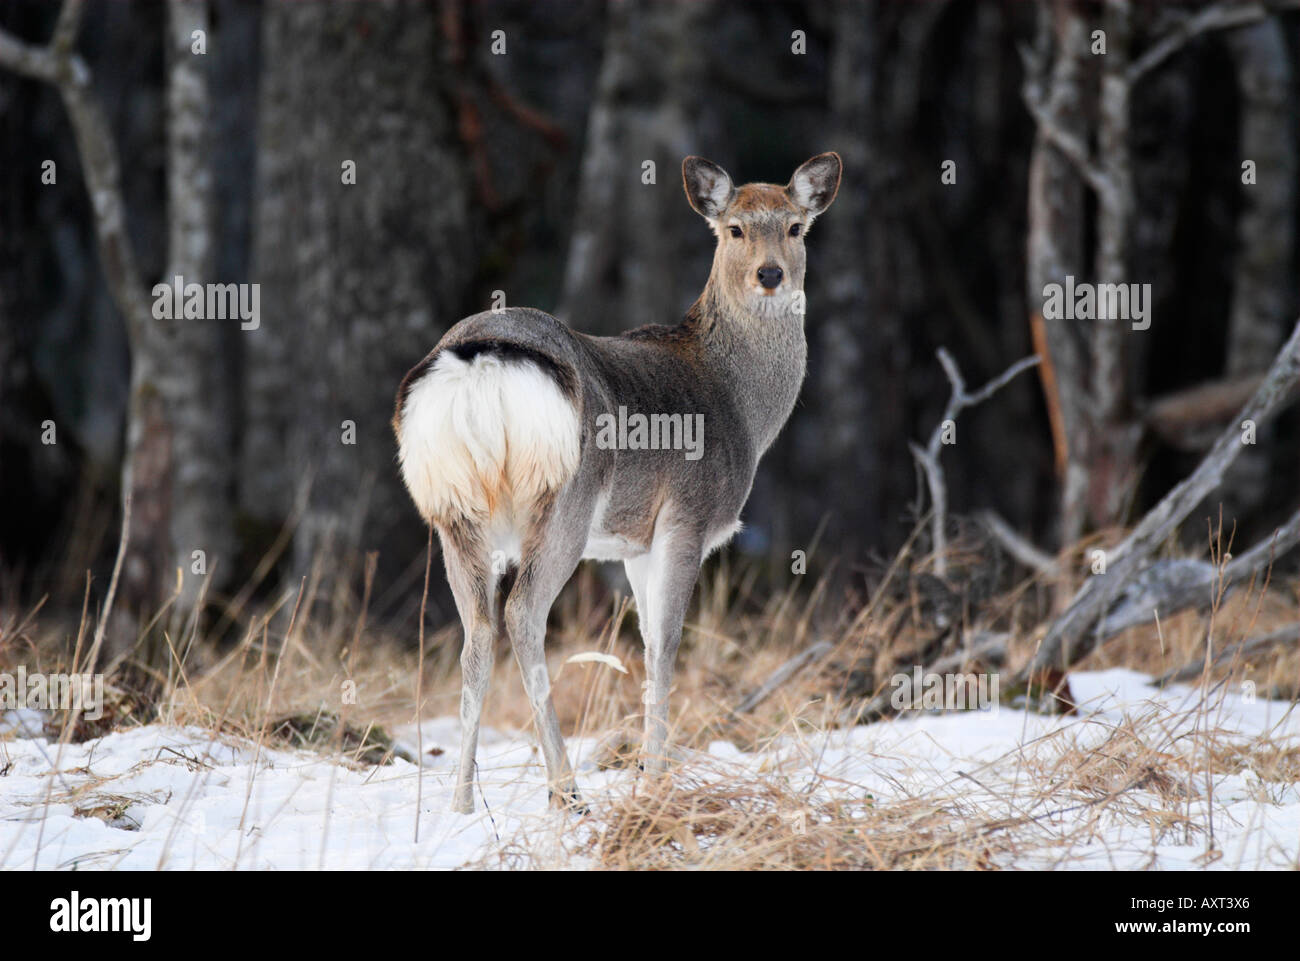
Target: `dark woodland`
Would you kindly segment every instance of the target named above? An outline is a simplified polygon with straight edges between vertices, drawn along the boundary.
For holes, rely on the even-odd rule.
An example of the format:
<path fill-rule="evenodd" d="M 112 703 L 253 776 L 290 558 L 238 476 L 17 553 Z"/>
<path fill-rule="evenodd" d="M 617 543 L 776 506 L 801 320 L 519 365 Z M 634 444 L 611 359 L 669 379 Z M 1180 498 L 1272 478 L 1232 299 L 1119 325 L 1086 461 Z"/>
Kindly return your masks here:
<path fill-rule="evenodd" d="M 975 604 L 1024 568 L 1138 527 L 1143 565 L 1173 541 L 1199 555 L 1220 523 L 1241 549 L 1296 532 L 1300 493 L 1300 411 L 1294 401 L 1300 266 L 1300 11 L 1296 3 L 696 2 L 264 2 L 217 0 L 56 3 L 2 0 L 0 21 L 0 615 L 33 608 L 77 622 L 89 571 L 91 607 L 101 604 L 115 564 L 127 498 L 132 506 L 113 635 L 133 637 L 174 591 L 179 612 L 205 600 L 214 629 L 235 599 L 271 599 L 312 579 L 319 604 L 368 605 L 368 618 L 415 640 L 427 532 L 400 483 L 390 422 L 397 383 L 454 322 L 495 302 L 545 309 L 579 330 L 602 334 L 681 319 L 707 278 L 714 239 L 683 197 L 681 162 L 690 153 L 714 159 L 741 181 L 782 182 L 809 155 L 834 149 L 845 161 L 839 197 L 808 239 L 808 373 L 795 414 L 759 468 L 742 534 L 714 564 L 747 565 L 769 591 L 789 585 L 792 551 L 806 552 L 808 575 L 828 583 L 826 617 L 842 617 L 870 596 L 893 557 L 951 553 L 924 576 L 937 603 Z M 260 321 L 156 319 L 152 288 L 180 274 L 189 282 L 260 285 Z M 1049 315 L 1044 288 L 1075 282 L 1150 285 L 1149 326 Z M 957 443 L 942 444 L 939 512 L 925 445 L 948 413 L 956 371 L 971 394 L 1027 356 L 1038 360 L 955 418 Z M 436 560 L 426 622 L 436 628 L 456 621 Z M 1076 641 L 1102 608 L 1075 605 L 1052 635 Z M 1256 442 L 1224 454 L 1244 410 L 1260 412 Z M 1225 461 L 1161 515 L 1177 485 L 1222 452 Z M 190 56 L 193 30 L 206 32 L 206 54 Z"/>

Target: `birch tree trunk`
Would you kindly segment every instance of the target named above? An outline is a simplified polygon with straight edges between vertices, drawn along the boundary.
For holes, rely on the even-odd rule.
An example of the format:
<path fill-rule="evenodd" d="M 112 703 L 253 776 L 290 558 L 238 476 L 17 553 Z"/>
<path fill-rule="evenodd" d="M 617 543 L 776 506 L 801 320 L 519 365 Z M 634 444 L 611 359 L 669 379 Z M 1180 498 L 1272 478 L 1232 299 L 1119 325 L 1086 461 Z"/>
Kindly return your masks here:
<path fill-rule="evenodd" d="M 1131 283 L 1129 258 L 1134 210 L 1132 161 L 1129 142 L 1131 85 L 1127 72 L 1131 39 L 1131 12 L 1128 0 L 1107 0 L 1102 18 L 1107 48 L 1102 58 L 1097 127 L 1098 204 L 1095 267 L 1097 284 L 1121 287 Z M 1110 311 L 1099 310 L 1093 325 L 1090 429 L 1087 436 L 1090 512 L 1093 522 L 1102 527 L 1120 523 L 1136 483 L 1136 455 L 1142 426 L 1133 418 L 1128 340 L 1135 335 L 1129 317 L 1110 316 Z"/>
<path fill-rule="evenodd" d="M 81 0 L 69 0 L 63 6 L 49 46 L 37 49 L 0 33 L 0 63 L 56 86 L 68 113 L 94 215 L 100 262 L 115 302 L 125 320 L 131 347 L 132 369 L 122 487 L 135 503 L 124 566 L 124 600 L 139 615 L 150 616 L 175 582 L 177 568 L 193 572 L 196 550 L 205 552 L 203 567 L 208 569 L 227 550 L 224 458 L 208 406 L 205 344 L 212 331 L 206 320 L 156 320 L 127 227 L 117 144 L 93 89 L 93 75 L 75 49 L 83 12 Z M 205 272 L 211 246 L 207 208 L 210 177 L 206 172 L 202 139 L 207 107 L 203 66 L 189 51 L 193 30 L 206 29 L 207 6 L 199 0 L 169 6 L 166 33 L 167 59 L 168 188 L 171 259 L 175 268 Z M 199 580 L 184 581 L 177 608 L 183 612 L 198 594 Z"/>
<path fill-rule="evenodd" d="M 229 574 L 233 559 L 231 437 L 229 421 L 220 403 L 225 373 L 222 350 L 222 324 L 239 324 L 239 319 L 208 316 L 170 321 L 171 337 L 150 337 L 136 353 L 139 375 L 133 375 L 133 394 L 156 388 L 165 400 L 171 425 L 171 561 L 184 572 L 178 610 L 188 611 L 196 600 L 205 577 Z M 166 6 L 166 115 L 168 233 L 169 260 L 164 282 L 183 276 L 185 285 L 214 283 L 213 176 L 209 159 L 211 119 L 206 51 L 209 17 L 208 0 L 179 0 Z"/>

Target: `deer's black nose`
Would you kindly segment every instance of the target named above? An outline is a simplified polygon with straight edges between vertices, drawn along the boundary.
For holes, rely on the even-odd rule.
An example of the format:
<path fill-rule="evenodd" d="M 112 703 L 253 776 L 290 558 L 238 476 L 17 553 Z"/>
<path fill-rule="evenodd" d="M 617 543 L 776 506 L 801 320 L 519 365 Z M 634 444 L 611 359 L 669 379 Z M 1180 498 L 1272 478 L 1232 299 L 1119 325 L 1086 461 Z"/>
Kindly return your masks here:
<path fill-rule="evenodd" d="M 783 276 L 783 270 L 778 266 L 764 266 L 759 268 L 757 272 L 760 284 L 765 288 L 770 290 L 775 288 L 781 283 Z"/>

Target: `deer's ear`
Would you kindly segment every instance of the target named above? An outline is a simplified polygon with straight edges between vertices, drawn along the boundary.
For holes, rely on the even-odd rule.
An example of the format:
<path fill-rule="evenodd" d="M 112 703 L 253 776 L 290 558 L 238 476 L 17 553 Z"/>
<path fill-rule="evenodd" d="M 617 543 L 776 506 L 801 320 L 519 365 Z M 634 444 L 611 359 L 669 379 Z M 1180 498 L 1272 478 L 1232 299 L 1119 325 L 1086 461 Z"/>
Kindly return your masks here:
<path fill-rule="evenodd" d="M 820 215 L 834 201 L 841 178 L 842 161 L 836 152 L 827 152 L 809 159 L 795 171 L 786 189 L 787 194 L 810 218 Z"/>
<path fill-rule="evenodd" d="M 722 167 L 701 157 L 689 156 L 684 160 L 682 169 L 685 191 L 692 208 L 711 222 L 718 219 L 734 197 L 735 189 L 730 177 Z"/>

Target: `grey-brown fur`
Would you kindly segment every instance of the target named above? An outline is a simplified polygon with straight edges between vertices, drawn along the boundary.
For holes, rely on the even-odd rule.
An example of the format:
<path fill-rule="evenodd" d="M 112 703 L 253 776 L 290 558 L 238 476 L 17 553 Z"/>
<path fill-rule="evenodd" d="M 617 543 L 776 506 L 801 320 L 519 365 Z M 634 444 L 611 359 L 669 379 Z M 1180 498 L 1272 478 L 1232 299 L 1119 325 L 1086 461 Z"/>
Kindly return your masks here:
<path fill-rule="evenodd" d="M 703 558 L 733 534 L 761 458 L 794 407 L 805 371 L 806 346 L 796 293 L 802 290 L 805 264 L 802 233 L 833 199 L 841 175 L 838 155 L 822 154 L 803 165 L 787 187 L 755 183 L 736 189 L 719 166 L 691 157 L 682 164 L 687 197 L 720 237 L 706 289 L 679 325 L 644 327 L 610 339 L 580 334 L 538 309 L 510 308 L 471 316 L 453 327 L 399 387 L 394 425 L 400 438 L 408 394 L 447 350 L 464 359 L 489 351 L 510 364 L 534 364 L 551 377 L 578 413 L 581 430 L 580 455 L 575 475 L 517 522 L 521 546 L 517 564 L 504 576 L 493 573 L 488 525 L 470 517 L 428 518 L 440 535 L 449 580 L 465 627 L 462 706 L 463 742 L 454 808 L 470 812 L 478 722 L 497 637 L 504 631 L 512 643 L 533 707 L 553 798 L 577 804 L 577 794 L 550 696 L 543 649 L 546 618 L 554 599 L 583 557 L 624 560 L 639 614 L 647 658 L 645 770 L 663 772 L 668 695 L 684 617 Z M 681 450 L 604 449 L 596 443 L 599 414 L 615 414 L 621 404 L 631 413 L 704 414 L 704 435 L 701 459 L 688 461 Z M 778 267 L 782 278 L 771 291 L 756 276 L 771 281 Z"/>

